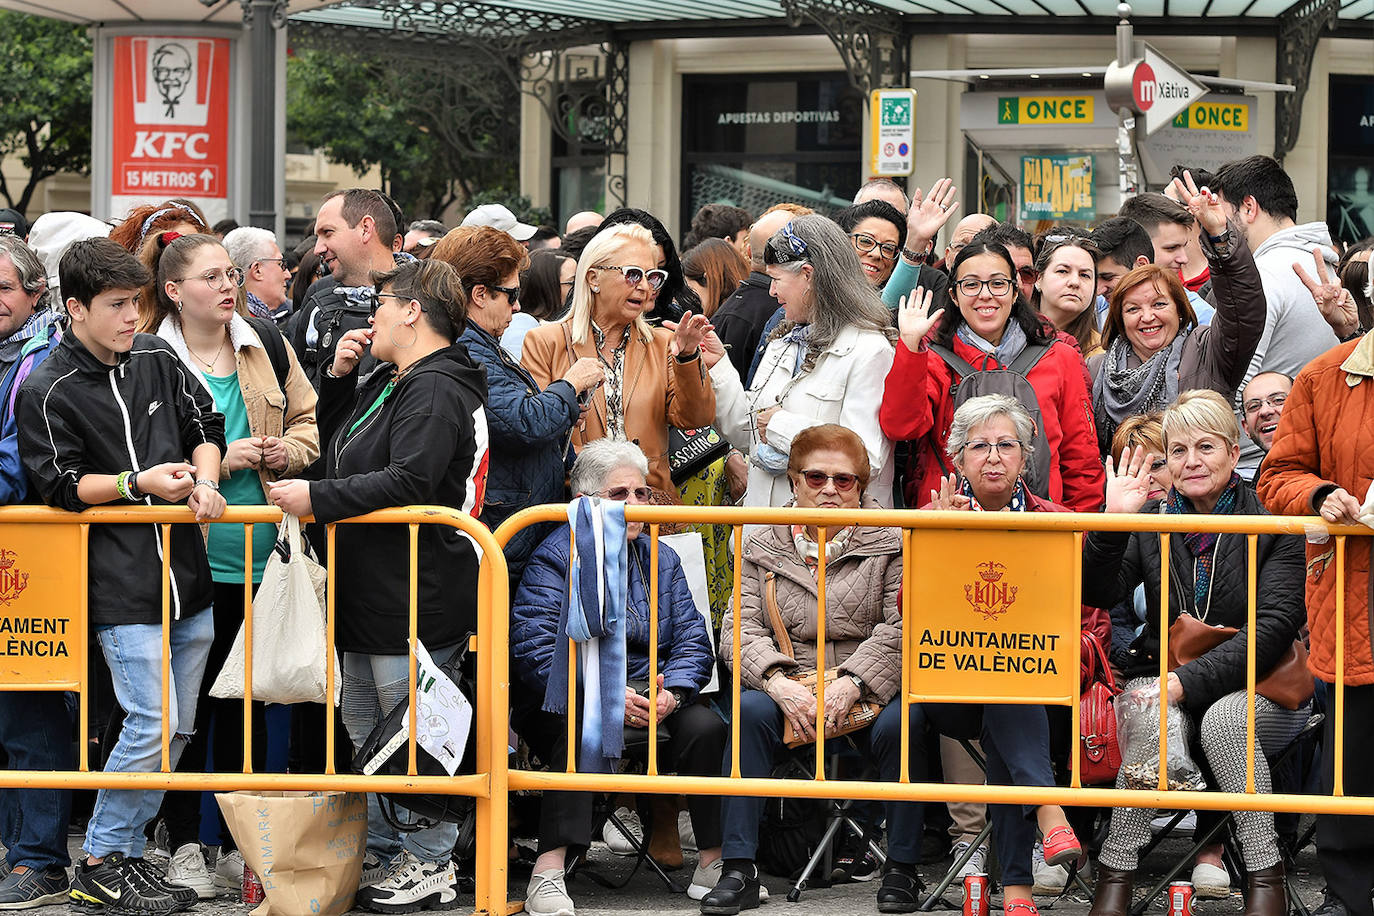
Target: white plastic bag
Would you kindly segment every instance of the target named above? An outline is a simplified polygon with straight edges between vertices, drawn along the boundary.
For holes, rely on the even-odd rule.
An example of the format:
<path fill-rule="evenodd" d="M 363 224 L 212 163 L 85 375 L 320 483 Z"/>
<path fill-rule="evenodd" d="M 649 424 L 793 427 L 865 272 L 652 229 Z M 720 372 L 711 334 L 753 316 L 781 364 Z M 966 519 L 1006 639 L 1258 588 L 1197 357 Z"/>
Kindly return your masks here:
<path fill-rule="evenodd" d="M 1152 683 L 1126 692 L 1116 698 L 1114 704 L 1117 720 L 1117 733 L 1126 788 L 1150 790 L 1158 790 L 1160 697 L 1157 683 Z M 1187 715 L 1178 704 L 1167 702 L 1167 777 L 1169 790 L 1205 790 L 1206 784 L 1199 767 L 1192 758 L 1188 746 L 1191 733 L 1191 724 Z"/>
<path fill-rule="evenodd" d="M 325 569 L 308 554 L 308 544 L 302 540 L 299 519 L 286 515 L 279 529 L 277 544 L 266 563 L 261 583 L 253 602 L 254 633 L 252 698 L 270 703 L 325 702 L 326 691 Z M 244 697 L 244 660 L 245 626 L 241 626 L 227 659 L 211 689 L 210 696 L 223 699 Z M 337 654 L 334 658 L 336 700 L 340 682 Z"/>

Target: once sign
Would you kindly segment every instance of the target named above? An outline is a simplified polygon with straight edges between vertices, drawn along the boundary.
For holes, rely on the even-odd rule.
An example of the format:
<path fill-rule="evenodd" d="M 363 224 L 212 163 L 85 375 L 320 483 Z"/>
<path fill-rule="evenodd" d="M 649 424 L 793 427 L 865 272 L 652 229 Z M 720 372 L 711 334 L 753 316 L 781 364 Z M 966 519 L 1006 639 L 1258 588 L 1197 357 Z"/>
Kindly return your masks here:
<path fill-rule="evenodd" d="M 1005 96 L 998 99 L 998 125 L 1031 124 L 1092 124 L 1094 120 L 1094 97 L 1090 95 L 1070 96 Z"/>
<path fill-rule="evenodd" d="M 86 630 L 82 610 L 81 552 L 80 529 L 77 525 L 48 525 L 0 524 L 0 689 L 78 689 L 85 669 Z"/>

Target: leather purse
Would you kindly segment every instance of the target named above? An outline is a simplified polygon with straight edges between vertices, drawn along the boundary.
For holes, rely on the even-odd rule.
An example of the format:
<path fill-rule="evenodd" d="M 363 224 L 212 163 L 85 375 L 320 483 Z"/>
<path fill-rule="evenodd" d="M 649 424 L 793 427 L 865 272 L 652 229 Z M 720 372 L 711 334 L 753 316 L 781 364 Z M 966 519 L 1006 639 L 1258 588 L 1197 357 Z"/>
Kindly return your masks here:
<path fill-rule="evenodd" d="M 883 705 L 866 699 L 861 695 L 836 726 L 827 728 L 825 734 L 827 738 L 839 737 L 871 725 L 883 709 Z M 776 596 L 776 573 L 770 572 L 766 574 L 765 589 L 765 605 L 771 629 L 780 651 L 789 658 L 795 660 L 793 644 L 782 619 Z M 784 716 L 783 743 L 790 748 L 800 747 L 813 742 L 815 738 L 807 738 L 795 729 L 790 719 Z M 817 673 L 816 668 L 804 669 L 794 669 L 785 676 L 808 688 L 814 697 L 816 693 Z M 828 667 L 825 674 L 827 691 L 835 680 L 836 668 Z"/>
<path fill-rule="evenodd" d="M 1308 649 L 1301 639 L 1295 639 L 1290 647 L 1268 673 L 1257 678 L 1256 693 L 1289 710 L 1297 710 L 1314 695 L 1314 679 L 1307 666 Z M 1239 633 L 1236 628 L 1210 625 L 1188 613 L 1180 613 L 1171 625 L 1169 632 L 1169 669 L 1173 670 L 1179 666 L 1195 660 Z"/>
<path fill-rule="evenodd" d="M 1083 681 L 1084 689 L 1080 699 L 1080 775 L 1083 786 L 1114 784 L 1122 761 L 1118 739 L 1114 699 L 1119 693 L 1106 653 L 1096 633 L 1084 631 L 1081 635 L 1081 650 L 1089 669 Z"/>

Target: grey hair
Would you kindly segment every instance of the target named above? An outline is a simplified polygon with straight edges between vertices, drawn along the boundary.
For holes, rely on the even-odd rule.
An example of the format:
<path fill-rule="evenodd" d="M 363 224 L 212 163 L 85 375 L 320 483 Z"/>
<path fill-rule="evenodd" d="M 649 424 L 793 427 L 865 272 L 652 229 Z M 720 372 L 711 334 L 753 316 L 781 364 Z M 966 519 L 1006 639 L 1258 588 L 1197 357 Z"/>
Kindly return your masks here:
<path fill-rule="evenodd" d="M 969 432 L 976 427 L 982 425 L 999 416 L 1005 416 L 1013 423 L 1022 446 L 1023 461 L 1028 465 L 1034 450 L 1032 443 L 1035 432 L 1034 421 L 1022 403 L 1013 397 L 1003 394 L 991 394 L 971 398 L 964 402 L 955 412 L 950 429 L 946 450 L 950 459 L 954 459 L 967 445 Z"/>
<path fill-rule="evenodd" d="M 575 495 L 590 495 L 604 489 L 606 479 L 615 471 L 624 467 L 629 467 L 648 477 L 648 461 L 639 446 L 627 440 L 604 438 L 585 444 L 575 460 L 570 477 L 570 488 Z"/>
<path fill-rule="evenodd" d="M 247 226 L 234 229 L 224 236 L 223 243 L 234 265 L 247 271 L 255 260 L 268 256 L 268 246 L 277 244 L 277 239 L 272 232 L 264 228 Z"/>
<path fill-rule="evenodd" d="M 50 305 L 50 293 L 47 288 L 46 272 L 38 255 L 25 241 L 15 235 L 0 235 L 0 254 L 8 257 L 13 265 L 22 287 L 28 294 L 43 292 L 34 305 L 34 311 L 40 311 Z"/>
<path fill-rule="evenodd" d="M 769 266 L 798 274 L 807 263 L 813 267 L 810 296 L 811 310 L 810 329 L 807 339 L 809 351 L 819 353 L 829 348 L 847 326 L 880 331 L 891 341 L 896 339 L 891 329 L 891 314 L 878 293 L 865 278 L 853 245 L 846 233 L 829 217 L 813 214 L 796 217 L 789 224 L 793 232 L 808 248 L 804 259 Z M 784 334 L 794 326 L 789 322 L 781 322 L 774 335 Z"/>

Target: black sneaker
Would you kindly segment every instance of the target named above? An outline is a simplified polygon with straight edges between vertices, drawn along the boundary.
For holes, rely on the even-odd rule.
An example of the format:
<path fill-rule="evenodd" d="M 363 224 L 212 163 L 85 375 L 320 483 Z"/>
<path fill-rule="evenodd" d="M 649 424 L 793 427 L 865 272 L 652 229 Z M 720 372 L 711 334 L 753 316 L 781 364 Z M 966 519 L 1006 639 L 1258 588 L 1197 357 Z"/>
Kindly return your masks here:
<path fill-rule="evenodd" d="M 38 869 L 29 867 L 22 874 L 11 870 L 0 882 L 0 910 L 21 910 L 61 902 L 66 899 L 70 885 L 65 868 L 57 867 Z"/>
<path fill-rule="evenodd" d="M 158 882 L 154 882 L 141 864 L 119 853 L 112 853 L 97 865 L 87 865 L 83 859 L 76 864 L 68 898 L 74 905 L 109 909 L 119 912 L 151 914 L 168 914 L 182 911 L 190 907 Z M 191 891 L 191 904 L 196 899 Z"/>
<path fill-rule="evenodd" d="M 189 908 L 201 898 L 198 891 L 193 888 L 171 883 L 167 876 L 157 863 L 144 858 L 134 858 L 130 857 L 128 861 L 141 870 L 146 877 L 155 885 L 172 895 L 177 901 L 183 905 L 183 909 Z"/>
<path fill-rule="evenodd" d="M 832 884 L 837 884 L 868 881 L 877 877 L 880 871 L 880 863 L 865 841 L 852 837 L 842 847 L 834 862 L 830 876 Z"/>
<path fill-rule="evenodd" d="M 1327 887 L 1323 888 L 1323 901 L 1313 912 L 1313 916 L 1348 916 L 1348 911 L 1344 903 Z"/>

